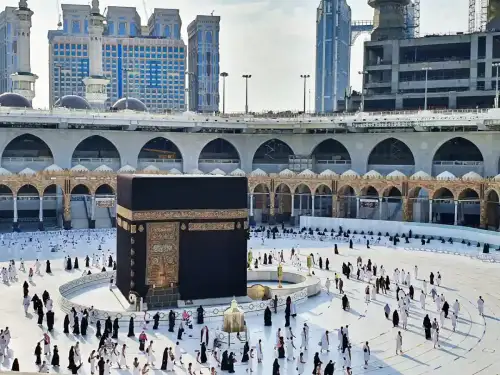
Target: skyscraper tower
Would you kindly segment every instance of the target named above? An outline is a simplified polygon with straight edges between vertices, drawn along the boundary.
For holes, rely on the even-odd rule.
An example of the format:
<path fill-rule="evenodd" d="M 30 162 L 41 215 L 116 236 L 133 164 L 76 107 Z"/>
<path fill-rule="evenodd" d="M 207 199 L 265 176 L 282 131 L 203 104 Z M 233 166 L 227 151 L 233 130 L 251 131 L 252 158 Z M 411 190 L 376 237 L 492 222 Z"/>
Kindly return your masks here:
<path fill-rule="evenodd" d="M 372 41 L 402 39 L 406 37 L 405 8 L 410 2 L 410 0 L 368 0 L 368 4 L 374 9 L 374 13 L 373 24 L 374 28 L 371 37 Z"/>
<path fill-rule="evenodd" d="M 99 109 L 103 109 L 108 96 L 107 93 L 107 86 L 110 82 L 103 74 L 103 59 L 102 55 L 103 43 L 104 22 L 105 18 L 100 13 L 98 0 L 92 0 L 92 6 L 89 19 L 88 33 L 89 37 L 89 77 L 84 78 L 85 90 L 85 96 L 88 102 L 94 107 Z"/>
<path fill-rule="evenodd" d="M 31 72 L 30 57 L 30 33 L 32 24 L 31 19 L 34 13 L 31 9 L 28 8 L 27 0 L 19 0 L 19 7 L 14 12 L 17 19 L 16 31 L 17 37 L 17 72 L 11 75 L 13 92 L 21 95 L 32 101 L 35 96 L 35 83 L 38 78 L 39 77 Z"/>

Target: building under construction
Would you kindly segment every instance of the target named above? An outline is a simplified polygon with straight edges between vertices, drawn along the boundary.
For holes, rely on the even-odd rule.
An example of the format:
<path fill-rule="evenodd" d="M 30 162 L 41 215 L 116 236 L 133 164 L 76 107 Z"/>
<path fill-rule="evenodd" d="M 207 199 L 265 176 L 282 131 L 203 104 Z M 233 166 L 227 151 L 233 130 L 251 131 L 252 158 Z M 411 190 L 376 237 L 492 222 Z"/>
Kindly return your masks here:
<path fill-rule="evenodd" d="M 500 0 L 492 0 L 488 1 L 472 0 L 470 22 L 471 32 L 451 35 L 428 35 L 416 38 L 407 38 L 407 29 L 405 15 L 405 8 L 411 0 L 368 0 L 369 5 L 374 8 L 373 30 L 370 40 L 364 46 L 363 93 L 358 105 L 367 111 L 373 110 L 460 108 L 490 108 L 494 106 L 500 64 L 495 63 L 495 59 L 500 62 Z"/>

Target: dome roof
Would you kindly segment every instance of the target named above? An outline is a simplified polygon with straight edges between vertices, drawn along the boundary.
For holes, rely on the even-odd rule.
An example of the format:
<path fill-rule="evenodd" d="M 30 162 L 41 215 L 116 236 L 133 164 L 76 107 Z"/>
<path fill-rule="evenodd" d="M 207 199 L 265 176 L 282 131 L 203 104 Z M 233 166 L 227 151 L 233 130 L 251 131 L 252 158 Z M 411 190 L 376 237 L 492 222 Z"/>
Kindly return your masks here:
<path fill-rule="evenodd" d="M 407 176 L 403 173 L 397 170 L 394 171 L 390 173 L 385 177 L 389 178 L 403 178 Z"/>
<path fill-rule="evenodd" d="M 482 178 L 482 176 L 475 172 L 471 171 L 462 176 L 463 181 L 464 180 L 481 180 Z"/>
<path fill-rule="evenodd" d="M 91 109 L 91 107 L 87 100 L 85 98 L 75 95 L 66 95 L 61 98 L 55 103 L 55 107 L 80 110 L 87 110 Z"/>
<path fill-rule="evenodd" d="M 365 178 L 382 178 L 382 175 L 378 172 L 374 170 L 371 170 L 365 174 L 364 175 Z"/>
<path fill-rule="evenodd" d="M 222 175 L 222 176 L 226 175 L 226 173 L 220 169 L 218 168 L 215 169 L 211 172 L 209 173 L 212 175 Z"/>
<path fill-rule="evenodd" d="M 498 181 L 500 181 L 500 174 L 496 175 L 493 179 L 493 180 Z"/>
<path fill-rule="evenodd" d="M 414 180 L 423 179 L 429 179 L 432 177 L 429 174 L 423 171 L 419 171 L 415 173 L 409 178 Z"/>
<path fill-rule="evenodd" d="M 73 171 L 78 172 L 86 172 L 90 170 L 84 166 L 80 164 L 74 166 L 69 170 Z"/>
<path fill-rule="evenodd" d="M 286 177 L 291 177 L 296 175 L 296 173 L 288 169 L 285 169 L 280 172 L 279 171 L 279 176 Z"/>
<path fill-rule="evenodd" d="M 4 93 L 0 95 L 0 106 L 3 107 L 28 108 L 32 108 L 32 105 L 28 99 L 21 95 L 16 93 Z"/>
<path fill-rule="evenodd" d="M 298 175 L 301 176 L 308 177 L 312 177 L 316 176 L 316 173 L 315 173 L 308 169 L 305 169 L 305 170 L 299 173 Z"/>
<path fill-rule="evenodd" d="M 173 168 L 169 171 L 169 175 L 170 174 L 178 175 L 183 173 L 179 170 L 175 168 Z"/>
<path fill-rule="evenodd" d="M 259 168 L 257 169 L 256 169 L 250 173 L 250 176 L 267 176 L 267 173 L 261 169 Z"/>
<path fill-rule="evenodd" d="M 111 172 L 114 170 L 106 165 L 102 165 L 98 167 L 93 171 L 98 172 Z"/>
<path fill-rule="evenodd" d="M 351 169 L 350 169 L 346 171 L 340 176 L 345 177 L 359 177 L 359 174 Z"/>
<path fill-rule="evenodd" d="M 205 174 L 202 171 L 196 168 L 192 170 L 188 173 L 190 174 L 195 175 L 200 175 Z"/>
<path fill-rule="evenodd" d="M 49 172 L 55 172 L 62 171 L 63 169 L 57 165 L 55 164 L 53 164 L 49 166 L 44 169 L 44 171 Z"/>
<path fill-rule="evenodd" d="M 8 171 L 7 169 L 3 168 L 0 167 L 0 175 L 12 175 L 12 172 Z"/>
<path fill-rule="evenodd" d="M 150 165 L 143 169 L 144 172 L 158 172 L 160 171 L 159 168 L 153 165 Z"/>
<path fill-rule="evenodd" d="M 338 176 L 338 174 L 329 169 L 327 169 L 325 170 L 319 174 L 319 176 L 324 177 L 333 177 Z"/>
<path fill-rule="evenodd" d="M 111 108 L 111 109 L 115 111 L 128 110 L 140 112 L 147 112 L 147 108 L 145 104 L 141 101 L 135 98 L 132 98 L 128 97 L 130 98 L 122 98 L 116 101 Z"/>
<path fill-rule="evenodd" d="M 444 171 L 436 176 L 436 179 L 441 180 L 455 180 L 456 178 L 457 177 L 450 172 L 446 171 Z"/>
<path fill-rule="evenodd" d="M 136 169 L 128 164 L 120 168 L 117 172 L 120 173 L 132 173 L 136 171 Z"/>
<path fill-rule="evenodd" d="M 242 177 L 246 176 L 246 173 L 242 170 L 238 168 L 236 169 L 231 172 L 230 173 L 231 176 L 238 176 Z"/>
<path fill-rule="evenodd" d="M 23 170 L 19 172 L 19 175 L 33 175 L 37 173 L 33 170 L 29 168 L 27 168 L 23 169 Z"/>

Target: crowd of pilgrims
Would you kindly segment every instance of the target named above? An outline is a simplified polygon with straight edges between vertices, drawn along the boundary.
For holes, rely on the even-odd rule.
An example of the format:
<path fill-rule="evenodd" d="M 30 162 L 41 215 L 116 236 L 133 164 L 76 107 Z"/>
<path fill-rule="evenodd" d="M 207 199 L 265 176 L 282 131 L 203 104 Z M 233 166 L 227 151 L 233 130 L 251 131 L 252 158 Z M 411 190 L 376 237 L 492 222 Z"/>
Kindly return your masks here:
<path fill-rule="evenodd" d="M 341 297 L 341 309 L 350 311 L 349 299 L 345 293 L 343 277 L 347 279 L 355 278 L 367 283 L 365 290 L 365 302 L 376 300 L 379 293 L 387 294 L 394 288 L 397 306 L 392 312 L 388 303 L 383 308 L 386 319 L 392 320 L 393 327 L 407 328 L 407 322 L 415 292 L 410 271 L 395 269 L 391 280 L 383 265 L 379 267 L 369 258 L 366 263 L 358 256 L 355 272 L 354 266 L 349 262 L 341 264 L 341 274 L 334 273 L 335 287 Z M 81 311 L 73 309 L 63 319 L 63 333 L 83 340 L 87 336 L 89 324 L 95 326 L 94 333 L 99 340 L 99 346 L 87 356 L 91 374 L 108 375 L 115 364 L 120 369 L 129 368 L 127 357 L 128 346 L 117 342 L 120 323 L 118 318 L 100 321 L 92 307 Z M 46 328 L 34 351 L 35 363 L 41 372 L 49 372 L 51 365 L 55 370 L 61 366 L 58 345 L 51 346 L 51 334 L 54 324 L 53 300 L 45 289 L 40 299 L 36 293 L 31 297 L 29 291 L 33 276 L 41 273 L 41 262 L 37 259 L 28 273 L 28 282 L 23 282 L 23 307 L 27 317 L 31 303 L 38 317 L 37 324 L 42 327 L 45 316 Z M 276 335 L 273 375 L 280 374 L 280 359 L 295 361 L 297 374 L 302 375 L 306 364 L 304 352 L 309 349 L 309 326 L 305 322 L 299 331 L 301 346 L 295 345 L 296 336 L 290 323 L 290 318 L 295 318 L 297 314 L 295 303 L 288 296 L 284 313 L 284 330 L 278 328 Z M 460 307 L 460 302 L 456 299 L 451 307 L 443 293 L 437 293 L 442 280 L 439 272 L 429 274 L 429 282 L 422 280 L 419 300 L 421 308 L 424 312 L 429 292 L 440 318 L 431 320 L 427 313 L 423 320 L 424 338 L 433 341 L 435 347 L 439 347 L 439 334 L 447 318 L 451 319 L 452 329 L 456 329 Z M 153 341 L 148 339 L 149 314 L 145 311 L 142 323 L 143 328 L 138 336 L 139 351 L 146 356 L 142 366 L 136 356 L 132 363 L 133 375 L 148 374 L 150 367 L 156 368 L 156 359 Z M 182 357 L 183 352 L 179 344 L 187 328 L 193 329 L 193 323 L 189 314 L 185 310 L 177 328 L 177 341 L 175 347 L 166 347 L 162 355 L 160 369 L 164 371 L 174 371 L 174 365 L 183 364 Z M 262 227 L 253 230 L 255 236 L 279 238 L 300 236 L 307 239 L 325 239 L 329 232 L 302 228 L 297 234 L 294 230 Z M 238 360 L 235 352 L 221 349 L 221 344 L 215 336 L 210 354 L 217 366 L 210 368 L 210 374 L 215 375 L 217 367 L 222 371 L 235 373 L 235 364 Z M 324 367 L 319 353 L 330 353 L 331 332 L 325 330 L 318 344 L 319 348 L 313 359 L 313 375 L 334 375 L 335 363 L 329 360 Z M 91 274 L 90 268 L 95 267 L 104 272 L 108 269 L 116 269 L 116 263 L 110 254 L 105 255 L 99 245 L 99 252 L 85 257 L 84 275 Z M 342 368 L 351 375 L 351 342 L 349 338 L 349 325 L 337 329 L 338 349 L 343 359 Z M 262 363 L 264 355 L 260 338 L 254 347 L 245 339 L 240 362 L 247 364 L 247 371 L 253 372 L 255 362 Z M 204 325 L 204 310 L 200 305 L 195 323 L 201 326 L 200 349 L 197 353 L 197 362 L 202 365 L 208 363 L 209 329 Z M 286 263 L 284 252 L 275 249 L 255 257 L 254 267 L 277 263 Z M 76 375 L 83 364 L 80 344 L 78 340 L 69 350 L 67 369 Z M 8 327 L 0 332 L 0 362 L 6 356 L 14 356 L 9 347 L 11 335 Z M 8 267 L 1 270 L 4 283 L 8 284 L 18 281 L 19 275 L 15 261 L 11 260 Z M 278 300 L 276 295 L 264 311 L 264 326 L 273 326 L 272 315 L 278 313 Z M 338 232 L 330 231 L 332 237 L 348 242 L 351 249 L 356 239 L 356 232 L 344 231 L 340 228 Z M 315 270 L 330 271 L 330 260 L 310 254 Z M 80 269 L 78 259 L 65 256 L 63 265 L 65 270 Z M 291 249 L 290 262 L 301 270 L 300 252 L 298 246 Z M 173 333 L 176 325 L 176 314 L 171 310 L 168 315 L 168 331 Z M 371 351 L 367 341 L 363 346 L 364 367 L 368 367 Z M 396 353 L 402 353 L 403 343 L 402 332 L 398 331 L 396 338 Z M 380 237 L 373 240 L 373 233 L 367 232 L 368 237 L 362 233 L 368 248 L 371 242 L 380 242 Z M 135 337 L 135 321 L 131 316 L 127 336 Z M 159 328 L 160 314 L 153 315 L 153 331 Z M 480 296 L 477 303 L 480 315 L 484 313 L 484 300 Z M 19 360 L 14 358 L 11 371 L 20 371 Z M 325 283 L 326 292 L 330 295 L 332 284 L 328 276 Z M 401 239 L 397 236 L 387 236 L 392 243 L 397 244 Z M 22 258 L 18 270 L 23 273 L 27 272 Z M 51 274 L 51 263 L 47 259 L 45 273 Z M 193 364 L 189 362 L 187 370 L 190 375 L 194 374 Z M 418 277 L 418 266 L 413 269 L 414 282 Z M 338 246 L 334 244 L 332 255 L 339 255 Z M 407 242 L 412 237 L 411 233 L 402 236 Z"/>

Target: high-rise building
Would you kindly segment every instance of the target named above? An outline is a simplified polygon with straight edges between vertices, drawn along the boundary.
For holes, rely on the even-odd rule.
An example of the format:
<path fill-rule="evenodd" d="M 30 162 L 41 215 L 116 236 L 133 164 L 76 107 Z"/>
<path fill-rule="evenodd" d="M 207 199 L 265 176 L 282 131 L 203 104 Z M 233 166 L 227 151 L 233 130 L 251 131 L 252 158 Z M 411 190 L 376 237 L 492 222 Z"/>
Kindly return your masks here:
<path fill-rule="evenodd" d="M 198 15 L 195 20 L 190 23 L 188 27 L 188 64 L 189 69 L 188 78 L 189 102 L 189 110 L 195 112 L 219 112 L 219 77 L 220 71 L 219 46 L 220 16 L 210 16 Z"/>
<path fill-rule="evenodd" d="M 351 9 L 345 0 L 321 0 L 317 12 L 316 49 L 316 82 L 315 89 L 316 97 L 315 104 L 316 112 L 321 113 L 330 113 L 336 111 L 341 103 L 345 100 L 347 90 L 349 86 L 350 54 L 351 24 Z"/>
<path fill-rule="evenodd" d="M 6 7 L 4 11 L 0 12 L 0 93 L 9 92 L 12 90 L 12 82 L 11 75 L 16 72 L 17 65 L 16 42 L 15 30 L 16 26 L 16 17 L 14 13 L 15 9 L 14 7 Z"/>
<path fill-rule="evenodd" d="M 103 31 L 102 40 L 102 75 L 111 82 L 107 86 L 107 100 L 104 105 L 109 106 L 122 97 L 133 97 L 142 101 L 151 112 L 182 111 L 186 110 L 185 94 L 186 46 L 180 35 L 182 24 L 178 10 L 162 9 L 155 9 L 148 22 L 148 27 L 141 27 L 141 19 L 135 8 L 108 6 L 106 16 L 106 26 Z M 90 55 L 89 22 L 91 18 L 91 7 L 86 5 L 62 4 L 63 30 L 50 30 L 48 35 L 50 51 L 49 57 L 50 101 L 51 106 L 61 97 L 71 94 L 85 96 L 86 90 L 83 80 L 91 75 L 89 61 Z"/>

